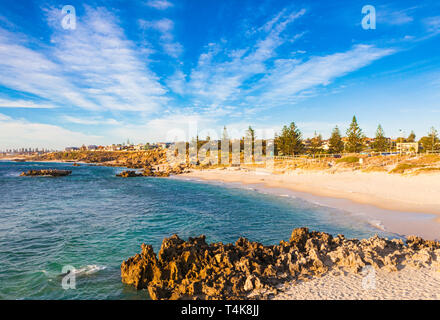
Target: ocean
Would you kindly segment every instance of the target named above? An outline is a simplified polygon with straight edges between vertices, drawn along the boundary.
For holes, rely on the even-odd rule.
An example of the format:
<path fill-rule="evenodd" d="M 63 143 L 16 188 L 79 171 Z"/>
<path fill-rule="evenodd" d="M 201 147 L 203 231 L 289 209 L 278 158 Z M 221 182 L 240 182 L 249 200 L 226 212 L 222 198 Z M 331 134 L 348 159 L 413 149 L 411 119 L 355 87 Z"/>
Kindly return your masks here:
<path fill-rule="evenodd" d="M 84 165 L 74 167 L 68 163 L 37 163 L 0 161 L 0 299 L 148 299 L 147 290 L 138 291 L 120 282 L 120 263 L 139 252 L 141 243 L 152 244 L 157 254 L 163 238 L 176 233 L 183 239 L 205 234 L 208 242 L 234 242 L 241 236 L 266 244 L 277 244 L 281 240 L 289 240 L 292 229 L 305 226 L 312 230 L 344 235 L 349 238 L 366 238 L 376 234 L 390 238 L 398 236 L 376 228 L 367 221 L 340 209 L 330 208 L 292 196 L 268 194 L 235 185 L 168 178 L 119 178 L 114 175 L 124 169 L 118 168 Z M 65 169 L 74 171 L 71 176 L 57 178 L 47 177 L 19 177 L 20 172 L 44 168 Z M 65 266 L 75 267 L 75 288 L 64 289 L 62 285 L 63 275 L 62 271 Z"/>

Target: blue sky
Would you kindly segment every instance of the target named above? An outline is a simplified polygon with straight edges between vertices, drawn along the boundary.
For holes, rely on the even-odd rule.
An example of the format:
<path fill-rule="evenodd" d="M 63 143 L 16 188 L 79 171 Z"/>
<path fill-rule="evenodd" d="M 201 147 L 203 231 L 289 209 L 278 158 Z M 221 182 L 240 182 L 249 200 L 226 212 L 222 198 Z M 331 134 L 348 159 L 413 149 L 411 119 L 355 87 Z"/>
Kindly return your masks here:
<path fill-rule="evenodd" d="M 326 137 L 337 124 L 344 132 L 354 114 L 367 135 L 372 136 L 378 124 L 382 124 L 388 136 L 396 137 L 414 130 L 420 139 L 432 125 L 440 129 L 440 3 L 436 1 L 341 1 L 173 0 L 53 1 L 30 1 L 2 0 L 0 4 L 0 149 L 19 147 L 62 148 L 70 145 L 119 143 L 128 140 L 138 143 L 189 138 L 199 132 L 200 136 L 220 137 L 224 124 L 232 137 L 239 137 L 250 124 L 257 129 L 257 136 L 267 137 L 294 120 L 307 138 L 316 130 Z M 361 23 L 364 16 L 361 11 L 364 5 L 374 5 L 377 14 L 376 29 L 364 30 Z M 74 6 L 76 13 L 76 29 L 64 29 L 62 7 L 67 4 Z"/>

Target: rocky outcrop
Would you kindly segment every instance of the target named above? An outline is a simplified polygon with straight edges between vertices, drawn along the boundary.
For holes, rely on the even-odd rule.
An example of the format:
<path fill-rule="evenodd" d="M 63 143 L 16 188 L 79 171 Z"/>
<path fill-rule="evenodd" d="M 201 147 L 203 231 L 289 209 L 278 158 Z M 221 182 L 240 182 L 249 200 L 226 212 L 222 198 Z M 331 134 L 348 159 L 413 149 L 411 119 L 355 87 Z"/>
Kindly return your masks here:
<path fill-rule="evenodd" d="M 26 172 L 23 172 L 19 175 L 22 176 L 51 176 L 56 177 L 67 176 L 71 174 L 73 172 L 69 170 L 44 169 L 42 170 L 30 170 Z"/>
<path fill-rule="evenodd" d="M 78 162 L 92 163 L 112 167 L 124 167 L 130 169 L 144 169 L 143 174 L 137 175 L 126 173 L 117 176 L 126 177 L 138 177 L 143 176 L 162 177 L 166 177 L 183 173 L 188 172 L 190 165 L 167 162 L 167 154 L 166 150 L 157 148 L 152 150 L 131 152 L 125 151 L 84 151 L 62 152 L 55 152 L 32 157 L 30 160 L 37 161 L 53 161 L 74 162 L 73 166 L 79 166 Z"/>
<path fill-rule="evenodd" d="M 118 177 L 122 177 L 124 178 L 133 177 L 141 177 L 144 175 L 141 173 L 139 173 L 135 171 L 133 171 L 127 170 L 129 171 L 124 171 L 115 175 Z"/>
<path fill-rule="evenodd" d="M 149 166 L 145 167 L 141 173 L 134 171 L 127 170 L 115 175 L 121 177 L 140 177 L 144 176 L 155 177 L 168 177 L 171 175 L 182 174 L 180 173 L 188 172 L 189 169 L 184 165 L 180 165 L 173 167 L 166 165 L 160 166 Z"/>
<path fill-rule="evenodd" d="M 157 148 L 157 149 L 142 151 L 83 151 L 57 152 L 49 153 L 32 157 L 28 160 L 39 161 L 54 161 L 75 162 L 96 163 L 109 166 L 124 167 L 132 169 L 141 169 L 147 166 L 158 165 L 166 163 L 166 150 Z"/>
<path fill-rule="evenodd" d="M 427 266 L 440 267 L 440 243 L 436 241 L 427 241 L 417 237 L 409 237 L 405 243 L 398 239 L 388 240 L 376 236 L 365 240 L 347 239 L 341 234 L 335 237 L 323 232 L 310 232 L 306 227 L 293 230 L 289 243 L 282 240 L 279 245 L 267 246 L 241 238 L 234 244 L 213 243 L 209 245 L 202 236 L 185 241 L 174 235 L 164 240 L 157 256 L 150 245 L 142 244 L 140 253 L 123 262 L 121 266 L 122 282 L 134 286 L 138 289 L 148 289 L 151 299 L 224 299 L 265 298 L 277 293 L 279 285 L 288 281 L 304 279 L 322 275 L 332 269 L 341 269 L 353 272 L 360 272 L 364 266 L 370 265 L 377 269 L 396 271 L 407 265 L 417 268 Z"/>
<path fill-rule="evenodd" d="M 171 175 L 176 175 L 184 173 L 189 172 L 189 168 L 186 164 L 181 164 L 173 166 L 166 164 L 165 165 L 149 166 L 144 168 L 143 176 L 165 177 L 169 177 Z"/>

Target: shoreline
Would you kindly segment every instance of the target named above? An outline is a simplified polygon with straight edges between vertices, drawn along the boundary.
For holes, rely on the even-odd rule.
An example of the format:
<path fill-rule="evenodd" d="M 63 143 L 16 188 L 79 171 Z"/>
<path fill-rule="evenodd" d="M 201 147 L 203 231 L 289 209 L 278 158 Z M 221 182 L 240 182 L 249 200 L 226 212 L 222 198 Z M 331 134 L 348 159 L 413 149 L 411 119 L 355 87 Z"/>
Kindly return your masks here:
<path fill-rule="evenodd" d="M 268 192 L 276 195 L 287 192 L 292 195 L 320 205 L 344 210 L 355 214 L 362 213 L 365 217 L 380 221 L 387 231 L 402 235 L 417 235 L 429 239 L 440 239 L 440 198 L 434 190 L 440 190 L 440 180 L 436 181 L 431 175 L 410 177 L 380 173 L 371 173 L 349 172 L 328 174 L 320 172 L 306 172 L 286 174 L 273 174 L 267 171 L 229 170 L 207 169 L 209 170 L 193 170 L 189 173 L 179 175 L 176 179 L 199 179 L 203 181 L 216 181 L 226 183 L 237 183 L 243 186 L 254 186 L 257 192 Z M 411 200 L 418 199 L 420 203 L 412 203 L 394 196 L 400 193 Z M 388 188 L 392 188 L 385 192 L 387 197 L 377 195 Z M 431 201 L 434 203 L 427 204 L 421 203 L 425 201 Z M 412 199 L 409 195 L 413 190 Z M 439 185 L 436 189 L 433 185 Z M 430 188 L 430 192 L 425 191 Z"/>
<path fill-rule="evenodd" d="M 439 174 L 428 174 L 415 176 L 393 175 L 386 173 L 370 172 L 366 173 L 358 172 L 344 172 L 328 173 L 320 171 L 292 171 L 285 174 L 275 174 L 266 169 L 237 169 L 233 168 L 221 169 L 193 169 L 188 173 L 170 176 L 174 179 L 180 179 L 201 180 L 205 182 L 219 182 L 229 184 L 239 184 L 239 187 L 251 187 L 260 192 L 281 196 L 288 196 L 297 197 L 321 206 L 339 209 L 351 214 L 358 215 L 373 227 L 379 230 L 394 233 L 400 236 L 416 235 L 428 239 L 440 240 L 440 198 L 435 190 L 440 190 Z M 128 167 L 121 165 L 109 165 L 105 163 L 92 163 L 81 161 L 75 162 L 82 165 L 105 166 L 123 169 Z M 25 162 L 58 163 L 69 164 L 73 161 L 49 160 L 42 161 L 28 160 Z M 12 161 L 9 159 L 0 159 L 0 161 Z"/>

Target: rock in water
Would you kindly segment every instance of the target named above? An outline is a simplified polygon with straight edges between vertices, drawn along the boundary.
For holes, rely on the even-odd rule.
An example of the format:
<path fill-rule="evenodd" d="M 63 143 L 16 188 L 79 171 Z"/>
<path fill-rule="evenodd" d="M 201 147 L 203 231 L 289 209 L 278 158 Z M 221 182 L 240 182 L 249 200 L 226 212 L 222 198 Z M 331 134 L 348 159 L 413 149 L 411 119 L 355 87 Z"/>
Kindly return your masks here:
<path fill-rule="evenodd" d="M 428 241 L 415 237 L 409 237 L 406 244 L 401 240 L 391 240 L 375 237 L 361 240 L 347 239 L 341 235 L 334 237 L 327 233 L 311 231 L 306 228 L 298 228 L 293 231 L 289 242 L 281 241 L 279 245 L 266 246 L 240 237 L 235 244 L 225 244 L 219 243 L 207 244 L 204 235 L 184 241 L 176 235 L 164 239 L 157 257 L 150 245 L 142 244 L 140 253 L 123 262 L 121 266 L 121 274 L 122 282 L 134 286 L 138 289 L 148 289 L 151 299 L 235 299 L 264 298 L 277 293 L 277 286 L 288 281 L 306 279 L 324 274 L 332 269 L 341 269 L 354 272 L 361 272 L 363 267 L 370 265 L 377 269 L 395 271 L 405 265 L 418 266 L 433 266 L 440 267 L 440 242 Z"/>
<path fill-rule="evenodd" d="M 140 177 L 144 175 L 142 173 L 138 173 L 135 171 L 124 171 L 118 174 L 116 174 L 117 177 L 121 177 L 125 178 L 132 177 Z"/>
<path fill-rule="evenodd" d="M 23 172 L 19 175 L 22 176 L 51 176 L 56 177 L 67 176 L 71 174 L 73 172 L 69 170 L 44 169 L 42 170 L 30 170 L 26 172 Z"/>

